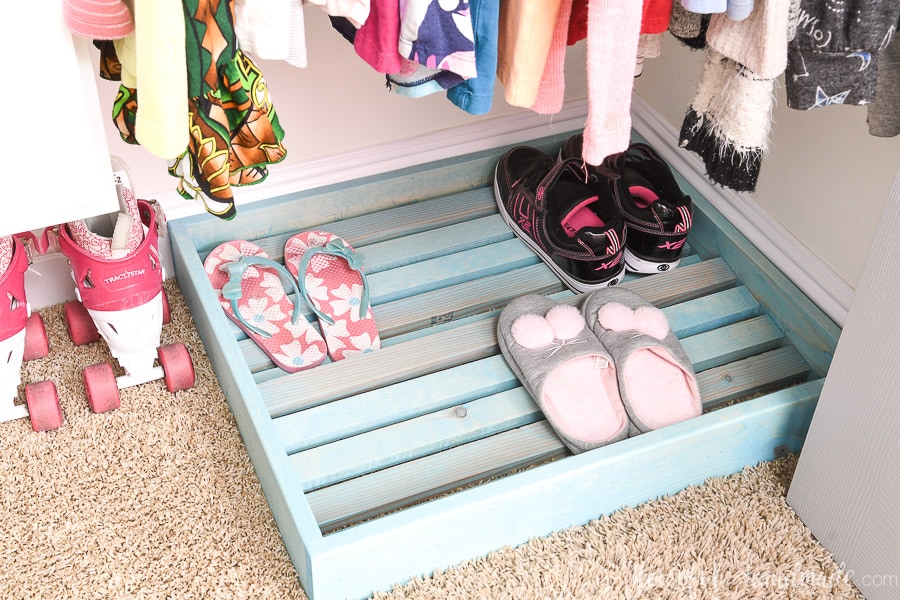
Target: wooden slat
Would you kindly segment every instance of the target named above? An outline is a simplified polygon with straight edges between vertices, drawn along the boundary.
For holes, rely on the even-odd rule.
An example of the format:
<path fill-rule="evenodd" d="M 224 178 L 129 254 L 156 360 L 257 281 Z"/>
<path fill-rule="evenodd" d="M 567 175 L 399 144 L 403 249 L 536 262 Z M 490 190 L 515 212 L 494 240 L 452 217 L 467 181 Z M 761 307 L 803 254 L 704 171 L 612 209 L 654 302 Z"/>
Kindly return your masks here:
<path fill-rule="evenodd" d="M 527 294 L 551 295 L 561 291 L 565 288 L 556 275 L 542 263 L 520 268 L 442 288 L 379 305 L 373 309 L 384 346 L 409 340 L 392 338 L 452 322 L 459 323 L 461 319 L 500 308 L 516 297 Z M 241 334 L 234 328 L 249 368 L 259 382 L 277 378 L 281 375 L 272 362 L 256 343 Z M 700 258 L 694 255 L 682 260 L 684 267 L 700 263 Z M 625 285 L 641 277 L 628 273 L 624 279 Z M 312 314 L 306 313 L 307 319 L 313 319 Z"/>
<path fill-rule="evenodd" d="M 725 326 L 682 340 L 683 348 L 689 357 L 696 373 L 781 347 L 786 337 L 769 316 L 760 316 L 741 322 Z"/>
<path fill-rule="evenodd" d="M 419 378 L 405 381 L 280 417 L 274 421 L 289 453 L 394 423 L 514 387 L 518 383 L 501 355 L 438 371 Z M 726 330 L 725 339 L 709 330 L 736 322 L 755 314 L 758 306 L 746 290 L 740 287 L 663 309 L 676 335 L 684 340 L 685 348 L 692 360 L 699 360 L 707 368 L 779 346 L 765 336 L 768 330 L 756 331 L 751 323 Z M 695 310 L 694 302 L 703 303 L 706 313 Z"/>
<path fill-rule="evenodd" d="M 375 305 L 393 301 L 503 272 L 509 270 L 539 263 L 540 259 L 534 253 L 525 243 L 518 239 L 510 239 L 505 241 L 423 261 L 374 274 L 368 278 L 370 286 L 370 300 Z"/>
<path fill-rule="evenodd" d="M 752 357 L 703 371 L 697 374 L 697 378 L 703 392 L 704 407 L 713 407 L 757 393 L 796 383 L 805 380 L 810 373 L 810 366 L 793 346 L 783 347 Z"/>
<path fill-rule="evenodd" d="M 387 347 L 362 357 L 321 365 L 308 371 L 282 375 L 277 378 L 259 383 L 260 392 L 273 417 L 366 391 L 496 354 L 496 322 L 493 318 L 412 340 L 401 345 Z M 725 264 L 712 260 L 633 282 L 648 301 L 665 305 L 675 296 L 681 301 L 705 295 L 711 291 L 730 287 L 734 282 L 732 274 Z M 695 285 L 689 289 L 684 280 L 695 280 Z M 576 305 L 581 299 L 574 296 L 570 301 Z"/>
<path fill-rule="evenodd" d="M 489 189 L 498 157 L 493 151 L 484 151 L 472 155 L 444 160 L 431 165 L 417 166 L 359 180 L 340 183 L 257 202 L 241 207 L 241 218 L 230 221 L 214 221 L 212 228 L 204 215 L 183 218 L 181 225 L 190 237 L 193 245 L 201 255 L 222 241 L 236 239 L 259 240 L 284 234 L 288 236 L 299 231 L 315 228 L 326 229 L 334 223 L 418 202 L 450 196 L 471 190 Z M 427 169 L 427 185 L 423 185 L 423 169 Z M 480 208 L 475 214 L 484 215 Z M 465 221 L 465 215 L 461 213 L 460 218 Z"/>
<path fill-rule="evenodd" d="M 321 527 L 326 530 L 342 526 L 356 520 L 410 505 L 451 489 L 558 457 L 566 456 L 568 452 L 546 420 L 498 434 L 479 443 L 477 450 L 470 445 L 458 446 L 437 455 L 432 455 L 329 487 L 306 493 L 310 505 Z"/>
<path fill-rule="evenodd" d="M 520 383 L 501 354 L 440 371 L 417 378 L 349 397 L 337 402 L 328 403 L 277 418 L 273 422 L 289 454 L 464 403 L 518 387 Z"/>
<path fill-rule="evenodd" d="M 386 347 L 367 355 L 321 365 L 316 368 L 260 383 L 259 390 L 272 417 L 276 417 L 301 409 L 381 387 L 489 356 L 498 352 L 494 319 L 475 323 L 395 346 Z"/>
<path fill-rule="evenodd" d="M 305 490 L 312 490 L 346 479 L 482 438 L 543 419 L 543 415 L 523 387 L 513 389 L 376 430 L 292 455 L 289 459 Z"/>
<path fill-rule="evenodd" d="M 355 248 L 361 248 L 412 235 L 458 224 L 475 222 L 498 211 L 491 187 L 484 187 L 430 200 L 426 200 L 325 224 L 319 228 L 340 236 Z M 262 238 L 254 241 L 275 260 L 282 261 L 284 246 L 288 238 L 301 230 L 297 230 Z"/>
<path fill-rule="evenodd" d="M 359 435 L 342 439 L 291 455 L 290 461 L 307 490 L 325 486 L 464 443 L 468 443 L 543 417 L 525 388 L 518 387 L 504 392 L 438 411 Z M 717 368 L 714 376 L 697 376 L 705 406 L 714 406 L 726 401 L 798 381 L 810 371 L 792 348 L 754 356 Z M 728 381 L 725 390 L 719 381 Z M 778 368 L 769 368 L 774 362 Z"/>
<path fill-rule="evenodd" d="M 668 320 L 670 327 L 675 334 L 680 339 L 756 316 L 759 311 L 759 304 L 745 287 L 739 286 L 662 308 Z"/>
<path fill-rule="evenodd" d="M 545 420 L 499 434 L 489 438 L 430 455 L 334 485 L 306 493 L 310 506 L 322 528 L 328 530 L 419 502 L 459 487 L 570 454 Z M 818 397 L 822 384 L 821 379 L 769 394 L 773 396 L 804 400 Z"/>

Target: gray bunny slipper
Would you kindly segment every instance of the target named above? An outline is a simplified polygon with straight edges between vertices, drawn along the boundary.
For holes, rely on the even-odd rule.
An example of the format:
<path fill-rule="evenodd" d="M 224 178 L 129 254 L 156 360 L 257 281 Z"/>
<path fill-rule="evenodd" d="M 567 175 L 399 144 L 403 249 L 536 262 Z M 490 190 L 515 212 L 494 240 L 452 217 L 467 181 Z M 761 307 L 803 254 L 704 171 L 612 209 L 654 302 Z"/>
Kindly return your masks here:
<path fill-rule="evenodd" d="M 619 389 L 624 406 L 635 428 L 640 432 L 650 431 L 700 415 L 702 407 L 697 379 L 690 361 L 679 341 L 671 330 L 665 314 L 638 294 L 624 288 L 607 288 L 588 295 L 582 305 L 582 311 L 589 326 L 612 357 L 618 372 Z"/>
<path fill-rule="evenodd" d="M 514 299 L 501 312 L 498 322 L 498 342 L 503 355 L 511 368 L 566 446 L 575 454 L 627 438 L 629 421 L 619 394 L 616 369 L 609 354 L 589 329 L 581 312 L 574 306 L 559 304 L 544 296 L 531 294 Z"/>

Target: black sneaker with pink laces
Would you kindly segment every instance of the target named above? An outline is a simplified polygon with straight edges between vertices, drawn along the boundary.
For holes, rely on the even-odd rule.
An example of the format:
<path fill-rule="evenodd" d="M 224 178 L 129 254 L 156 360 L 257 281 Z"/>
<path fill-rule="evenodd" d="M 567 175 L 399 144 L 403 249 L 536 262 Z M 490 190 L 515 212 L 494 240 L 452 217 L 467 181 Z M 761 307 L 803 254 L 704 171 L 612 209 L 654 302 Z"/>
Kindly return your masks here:
<path fill-rule="evenodd" d="M 510 149 L 503 155 L 496 166 L 494 192 L 499 211 L 515 234 L 529 245 L 566 285 L 575 292 L 591 292 L 620 282 L 624 271 L 623 251 L 625 240 L 625 224 L 615 196 L 618 192 L 614 186 L 597 185 L 590 187 L 585 183 L 580 159 L 557 162 L 536 147 L 521 146 Z"/>
<path fill-rule="evenodd" d="M 692 222 L 693 210 L 691 197 L 681 191 L 669 166 L 648 143 L 633 142 L 625 152 L 608 157 L 601 166 L 587 165 L 581 160 L 583 137 L 579 134 L 568 139 L 559 151 L 559 161 L 578 159 L 592 189 L 603 189 L 610 177 L 618 177 L 623 192 L 616 196 L 620 201 L 619 207 L 625 219 L 627 234 L 624 256 L 626 270 L 638 273 L 655 273 L 675 268 L 679 263 Z"/>

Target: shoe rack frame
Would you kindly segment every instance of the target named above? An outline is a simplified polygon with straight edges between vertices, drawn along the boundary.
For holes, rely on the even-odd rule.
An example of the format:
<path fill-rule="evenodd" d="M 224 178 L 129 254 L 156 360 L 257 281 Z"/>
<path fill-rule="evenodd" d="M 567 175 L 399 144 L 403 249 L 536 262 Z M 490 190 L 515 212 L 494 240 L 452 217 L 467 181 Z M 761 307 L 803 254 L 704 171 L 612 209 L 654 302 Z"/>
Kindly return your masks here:
<path fill-rule="evenodd" d="M 840 332 L 839 328 L 679 175 L 679 184 L 694 197 L 695 213 L 687 254 L 677 269 L 651 276 L 629 276 L 623 283 L 663 308 L 697 370 L 705 411 L 698 418 L 578 455 L 568 454 L 506 365 L 496 345 L 496 316 L 508 300 L 527 293 L 548 294 L 562 303 L 578 301 L 503 223 L 492 196 L 494 167 L 507 146 L 241 206 L 238 217 L 228 223 L 206 214 L 168 223 L 176 275 L 300 580 L 311 600 L 360 598 L 416 577 L 609 514 L 801 448 Z M 222 241 L 251 239 L 280 261 L 285 239 L 311 227 L 335 232 L 365 254 L 373 308 L 385 346 L 377 352 L 290 375 L 281 371 L 224 316 L 202 267 L 206 254 Z M 553 156 L 569 133 L 530 142 Z"/>

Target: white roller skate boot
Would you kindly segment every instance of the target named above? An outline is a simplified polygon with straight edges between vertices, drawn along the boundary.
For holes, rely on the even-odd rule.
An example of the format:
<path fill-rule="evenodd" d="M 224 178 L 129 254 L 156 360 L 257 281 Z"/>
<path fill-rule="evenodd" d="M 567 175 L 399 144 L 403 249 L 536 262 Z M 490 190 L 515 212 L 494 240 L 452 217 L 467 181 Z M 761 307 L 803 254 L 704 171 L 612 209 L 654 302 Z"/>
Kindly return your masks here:
<path fill-rule="evenodd" d="M 49 380 L 27 384 L 25 388 L 26 403 L 17 405 L 18 388 L 21 383 L 21 369 L 23 361 L 46 357 L 50 351 L 45 327 L 41 315 L 32 312 L 25 295 L 25 277 L 30 261 L 20 236 L 36 241 L 32 234 L 22 234 L 15 236 L 0 236 L 0 422 L 29 417 L 34 431 L 44 431 L 58 428 L 62 424 L 63 418 L 55 385 Z"/>
<path fill-rule="evenodd" d="M 101 363 L 84 368 L 83 379 L 89 405 L 94 412 L 103 412 L 120 407 L 118 390 L 162 378 L 170 392 L 187 389 L 194 385 L 193 363 L 185 346 L 181 342 L 160 347 L 161 326 L 168 320 L 168 305 L 163 288 L 164 273 L 158 249 L 159 229 L 164 220 L 155 203 L 135 199 L 126 180 L 117 189 L 121 212 L 60 225 L 58 229 L 59 250 L 69 259 L 79 301 L 66 304 L 66 317 L 73 342 L 79 345 L 102 337 L 126 374 L 116 376 L 110 363 Z"/>

